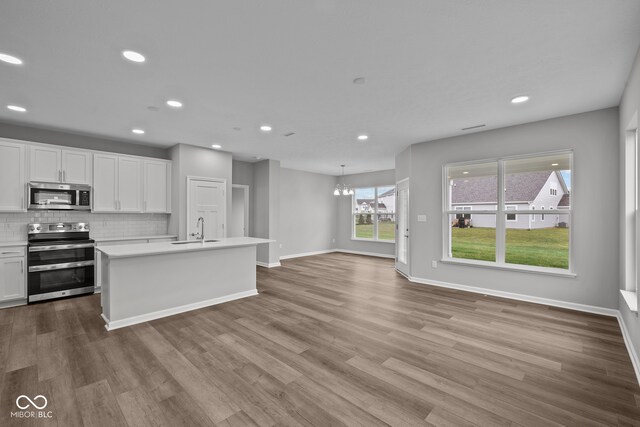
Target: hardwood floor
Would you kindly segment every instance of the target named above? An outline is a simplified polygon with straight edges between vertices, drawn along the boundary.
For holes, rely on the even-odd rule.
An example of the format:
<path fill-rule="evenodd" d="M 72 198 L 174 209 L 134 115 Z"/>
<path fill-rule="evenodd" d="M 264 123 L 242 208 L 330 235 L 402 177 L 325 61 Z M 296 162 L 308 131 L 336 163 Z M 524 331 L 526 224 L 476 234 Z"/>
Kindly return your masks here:
<path fill-rule="evenodd" d="M 640 425 L 640 392 L 616 319 L 411 283 L 394 271 L 392 261 L 345 254 L 329 254 L 285 261 L 282 268 L 258 270 L 259 296 L 108 332 L 104 328 L 97 295 L 0 310 L 0 425 L 120 426 L 375 425 Z M 51 419 L 11 419 L 17 396 L 46 396 Z"/>

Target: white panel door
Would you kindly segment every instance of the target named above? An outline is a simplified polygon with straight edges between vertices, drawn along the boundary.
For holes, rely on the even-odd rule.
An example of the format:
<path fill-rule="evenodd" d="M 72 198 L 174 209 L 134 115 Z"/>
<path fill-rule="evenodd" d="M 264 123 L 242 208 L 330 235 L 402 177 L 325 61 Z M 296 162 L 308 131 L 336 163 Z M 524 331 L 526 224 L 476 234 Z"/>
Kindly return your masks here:
<path fill-rule="evenodd" d="M 142 193 L 141 189 L 142 179 L 141 162 L 138 158 L 122 157 L 118 157 L 118 210 L 124 212 L 142 212 Z"/>
<path fill-rule="evenodd" d="M 102 154 L 96 154 L 94 157 L 94 165 L 93 210 L 97 212 L 113 212 L 117 210 L 118 174 L 118 156 Z"/>
<path fill-rule="evenodd" d="M 144 189 L 144 204 L 143 209 L 145 212 L 164 213 L 169 211 L 168 191 L 170 184 L 170 167 L 168 163 L 164 162 L 144 161 L 144 181 L 143 185 Z"/>
<path fill-rule="evenodd" d="M 62 150 L 61 155 L 62 174 L 62 181 L 66 183 L 83 184 L 91 185 L 92 179 L 92 153 L 83 151 L 67 150 Z"/>
<path fill-rule="evenodd" d="M 187 229 L 187 239 L 191 240 L 199 237 L 200 227 L 197 228 L 198 218 L 203 217 L 205 222 L 204 231 L 206 240 L 225 237 L 226 200 L 225 193 L 226 184 L 224 180 L 217 181 L 189 179 L 189 204 L 188 209 L 189 211 Z"/>
<path fill-rule="evenodd" d="M 30 149 L 30 181 L 56 182 L 60 182 L 62 178 L 61 155 L 61 150 L 54 148 L 36 146 L 32 146 Z"/>
<path fill-rule="evenodd" d="M 25 200 L 26 191 L 25 168 L 25 147 L 22 145 L 4 142 L 0 141 L 0 211 L 24 211 L 26 207 Z"/>
<path fill-rule="evenodd" d="M 396 247 L 396 269 L 406 276 L 410 276 L 410 271 L 408 263 L 409 255 L 409 180 L 398 182 L 396 193 L 397 191 L 396 216 L 397 214 Z"/>
<path fill-rule="evenodd" d="M 0 258 L 0 301 L 14 300 L 15 299 L 26 298 L 25 265 L 23 256 L 18 258 Z"/>

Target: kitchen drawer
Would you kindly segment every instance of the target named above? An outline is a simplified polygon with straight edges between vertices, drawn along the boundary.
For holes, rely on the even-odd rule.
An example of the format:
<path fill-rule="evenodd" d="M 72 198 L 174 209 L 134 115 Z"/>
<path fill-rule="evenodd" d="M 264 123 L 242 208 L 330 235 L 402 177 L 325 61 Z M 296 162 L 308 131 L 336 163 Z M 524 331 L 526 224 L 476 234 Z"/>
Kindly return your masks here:
<path fill-rule="evenodd" d="M 0 247 L 0 258 L 17 257 L 24 257 L 26 254 L 26 247 L 24 246 L 8 246 L 4 247 Z"/>

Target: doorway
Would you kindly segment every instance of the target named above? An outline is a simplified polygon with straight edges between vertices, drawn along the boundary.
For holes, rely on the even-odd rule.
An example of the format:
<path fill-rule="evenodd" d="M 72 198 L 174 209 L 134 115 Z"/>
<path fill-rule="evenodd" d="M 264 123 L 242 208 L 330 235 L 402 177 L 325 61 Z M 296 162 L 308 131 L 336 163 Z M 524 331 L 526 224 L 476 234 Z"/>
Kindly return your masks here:
<path fill-rule="evenodd" d="M 408 262 L 409 256 L 409 180 L 405 179 L 397 183 L 396 198 L 397 196 L 396 209 L 397 220 L 396 239 L 396 270 L 407 277 L 411 276 Z"/>
<path fill-rule="evenodd" d="M 249 237 L 249 185 L 232 184 L 232 206 L 228 237 Z"/>
<path fill-rule="evenodd" d="M 206 240 L 221 238 L 226 237 L 226 197 L 225 193 L 226 185 L 226 180 L 213 178 L 187 177 L 187 240 L 193 240 L 201 238 L 201 227 L 198 223 L 199 218 L 204 218 L 204 233 Z"/>

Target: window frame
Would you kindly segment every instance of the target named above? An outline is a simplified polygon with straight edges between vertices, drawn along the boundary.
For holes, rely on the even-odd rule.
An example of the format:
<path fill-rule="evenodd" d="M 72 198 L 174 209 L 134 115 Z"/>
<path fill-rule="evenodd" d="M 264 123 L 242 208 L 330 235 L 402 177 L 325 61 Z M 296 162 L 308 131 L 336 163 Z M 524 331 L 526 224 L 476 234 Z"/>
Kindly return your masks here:
<path fill-rule="evenodd" d="M 518 221 L 517 217 L 518 213 L 517 215 L 518 208 L 517 205 L 509 204 L 511 205 L 505 205 L 505 211 L 507 211 L 506 216 L 506 222 L 516 222 Z M 509 217 L 509 215 L 514 215 L 514 219 L 510 220 Z M 509 213 L 507 212 L 511 210 L 512 211 L 517 211 L 514 213 Z M 513 209 L 509 209 L 509 207 L 515 208 Z"/>
<path fill-rule="evenodd" d="M 451 257 L 451 232 L 449 224 L 450 215 L 456 215 L 455 211 L 450 204 L 450 193 L 449 189 L 448 168 L 453 167 L 471 166 L 479 164 L 493 162 L 497 162 L 497 179 L 498 189 L 505 188 L 505 162 L 515 160 L 541 157 L 553 155 L 569 155 L 571 176 L 575 177 L 574 154 L 572 149 L 542 152 L 513 156 L 509 156 L 461 162 L 447 163 L 442 166 L 442 225 L 443 241 L 441 262 L 449 264 L 459 264 L 482 267 L 500 270 L 513 270 L 525 272 L 573 278 L 578 277 L 575 271 L 574 248 L 573 215 L 573 207 L 575 203 L 575 193 L 574 184 L 572 179 L 570 192 L 571 196 L 571 203 L 568 209 L 562 210 L 562 214 L 568 216 L 569 228 L 568 268 L 543 267 L 530 265 L 514 264 L 505 262 L 506 248 L 507 213 L 504 192 L 498 191 L 498 197 L 496 210 L 490 210 L 474 211 L 475 214 L 495 215 L 496 221 L 496 261 L 489 261 L 459 258 Z M 532 204 L 531 209 L 525 213 L 535 222 L 535 215 L 543 215 L 549 212 L 542 209 L 536 209 Z"/>
<path fill-rule="evenodd" d="M 396 212 L 391 213 L 387 212 L 379 212 L 379 204 L 378 200 L 379 196 L 379 189 L 385 187 L 391 187 L 395 188 L 397 193 L 397 187 L 395 183 L 390 185 L 377 185 L 358 187 L 354 187 L 354 192 L 351 196 L 351 240 L 369 242 L 392 243 L 396 243 L 395 235 L 397 232 L 397 223 L 395 228 L 393 240 L 381 239 L 379 237 L 378 221 L 379 215 L 386 215 L 393 216 L 395 224 Z M 375 237 L 370 238 L 356 237 L 356 216 L 363 214 L 362 212 L 356 213 L 355 211 L 357 191 L 363 189 L 369 189 L 374 188 L 374 212 L 364 213 L 372 215 L 373 235 Z"/>

